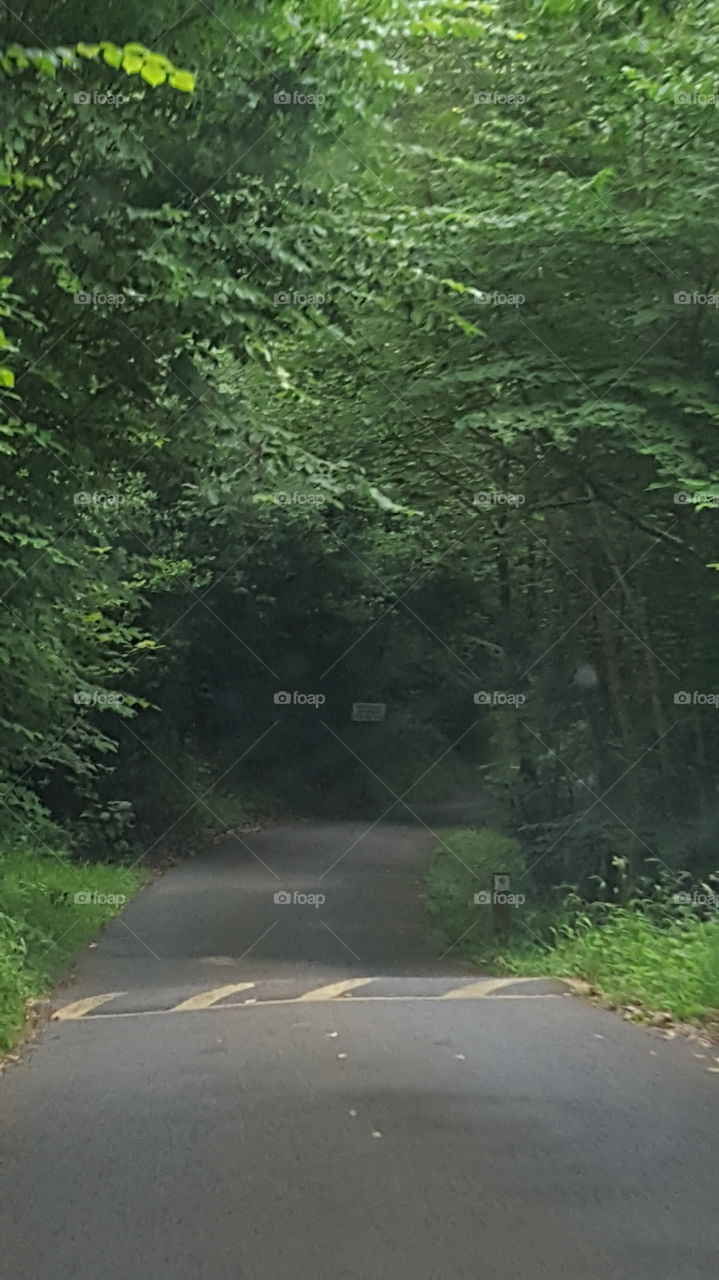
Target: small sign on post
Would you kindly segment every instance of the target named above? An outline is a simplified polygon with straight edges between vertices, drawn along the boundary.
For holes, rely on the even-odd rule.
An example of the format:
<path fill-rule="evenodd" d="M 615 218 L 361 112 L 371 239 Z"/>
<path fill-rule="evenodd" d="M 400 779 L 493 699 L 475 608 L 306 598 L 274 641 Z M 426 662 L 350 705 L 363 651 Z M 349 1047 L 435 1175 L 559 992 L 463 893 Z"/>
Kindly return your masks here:
<path fill-rule="evenodd" d="M 504 943 L 508 942 L 511 930 L 510 876 L 506 873 L 494 873 L 493 878 L 492 907 L 494 938 Z"/>
<path fill-rule="evenodd" d="M 352 708 L 352 720 L 358 722 L 378 722 L 385 720 L 386 704 L 382 703 L 354 702 Z"/>

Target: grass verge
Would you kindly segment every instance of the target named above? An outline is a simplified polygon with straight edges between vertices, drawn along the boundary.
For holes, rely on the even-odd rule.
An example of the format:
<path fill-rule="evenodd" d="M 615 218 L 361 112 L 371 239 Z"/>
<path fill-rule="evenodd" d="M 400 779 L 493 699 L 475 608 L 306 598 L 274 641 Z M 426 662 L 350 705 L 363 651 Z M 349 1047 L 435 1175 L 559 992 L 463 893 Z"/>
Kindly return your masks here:
<path fill-rule="evenodd" d="M 516 843 L 493 831 L 462 831 L 445 832 L 434 852 L 425 883 L 426 907 L 447 948 L 484 969 L 503 974 L 582 978 L 611 1003 L 671 1013 L 675 1018 L 716 1020 L 719 1015 L 719 912 L 703 920 L 690 908 L 670 906 L 672 895 L 635 901 L 625 908 L 604 903 L 586 904 L 572 896 L 558 907 L 532 903 L 532 888 Z M 474 902 L 475 893 L 491 888 L 492 872 L 510 871 L 513 889 L 522 891 L 526 901 L 513 907 L 512 940 L 501 946 L 492 935 L 491 906 Z"/>
<path fill-rule="evenodd" d="M 532 953 L 507 954 L 506 960 L 512 972 L 527 974 L 539 971 L 560 976 L 578 976 L 585 979 L 612 1004 L 641 1006 L 648 1010 L 664 1010 L 681 1019 L 716 1018 L 719 1007 L 719 919 L 701 920 L 690 916 L 657 922 L 637 905 L 629 908 L 606 907 L 600 920 L 582 918 L 564 922 L 555 927 L 553 943 L 548 947 L 535 946 Z"/>
<path fill-rule="evenodd" d="M 147 877 L 144 871 L 119 865 L 76 863 L 61 853 L 56 856 L 25 850 L 0 850 L 0 1052 L 6 1051 L 22 1032 L 25 1023 L 27 1002 L 46 994 L 56 976 L 70 957 L 85 945 L 140 887 Z"/>

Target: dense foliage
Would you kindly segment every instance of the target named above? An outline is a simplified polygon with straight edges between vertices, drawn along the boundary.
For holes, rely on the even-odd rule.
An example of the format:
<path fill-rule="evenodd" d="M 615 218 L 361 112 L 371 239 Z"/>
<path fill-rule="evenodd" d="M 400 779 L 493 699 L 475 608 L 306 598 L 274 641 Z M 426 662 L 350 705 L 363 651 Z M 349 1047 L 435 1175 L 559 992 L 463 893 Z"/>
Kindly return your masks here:
<path fill-rule="evenodd" d="M 719 35 L 704 3 L 430 0 L 308 0 L 158 4 L 31 1 L 0 16 L 2 335 L 2 563 L 0 768 L 4 822 L 12 840 L 50 839 L 48 821 L 65 826 L 79 851 L 144 850 L 181 822 L 213 810 L 217 778 L 291 806 L 352 803 L 377 815 L 403 795 L 414 806 L 451 786 L 482 789 L 496 824 L 521 839 L 539 894 L 565 882 L 620 898 L 660 865 L 687 869 L 697 882 L 713 873 L 719 759 L 712 647 L 717 621 L 714 531 L 719 494 L 716 377 L 719 337 L 714 232 L 717 177 Z M 349 709 L 358 699 L 388 704 L 384 724 L 352 724 Z M 276 705 L 278 690 L 316 696 L 314 701 Z"/>

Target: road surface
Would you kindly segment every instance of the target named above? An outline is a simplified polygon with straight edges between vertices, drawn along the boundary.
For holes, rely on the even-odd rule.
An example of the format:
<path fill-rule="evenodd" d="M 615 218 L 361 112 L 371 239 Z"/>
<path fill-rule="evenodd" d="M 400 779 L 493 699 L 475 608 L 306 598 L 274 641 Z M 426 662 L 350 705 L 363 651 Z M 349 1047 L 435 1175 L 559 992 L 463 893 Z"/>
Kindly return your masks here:
<path fill-rule="evenodd" d="M 56 1017 L 0 1080 L 0 1245 L 5 1274 L 13 1280 L 418 1280 L 697 1280 L 719 1274 L 719 1079 L 693 1042 L 666 1039 L 568 995 L 556 981 L 494 983 L 441 956 L 428 938 L 416 891 L 431 840 L 422 827 L 300 824 L 222 841 L 145 889 L 81 959 L 70 982 L 55 994 Z"/>

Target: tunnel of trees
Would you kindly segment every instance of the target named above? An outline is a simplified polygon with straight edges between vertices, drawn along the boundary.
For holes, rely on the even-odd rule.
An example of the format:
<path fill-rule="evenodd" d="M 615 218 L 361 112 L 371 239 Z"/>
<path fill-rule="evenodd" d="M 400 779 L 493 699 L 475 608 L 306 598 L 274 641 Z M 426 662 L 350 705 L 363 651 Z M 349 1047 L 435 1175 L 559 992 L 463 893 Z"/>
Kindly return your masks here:
<path fill-rule="evenodd" d="M 670 867 L 704 878 L 716 868 L 719 690 L 716 680 L 719 296 L 717 272 L 719 41 L 713 6 L 702 3 L 430 0 L 196 0 L 23 1 L 0 14 L 1 596 L 0 772 L 4 847 L 60 848 L 107 860 L 221 817 L 220 790 L 245 796 L 248 811 L 402 813 L 454 795 L 480 796 L 494 826 L 518 835 L 542 887 L 638 884 Z M 386 704 L 383 722 L 353 722 L 355 701 Z M 313 698 L 277 702 L 280 690 Z"/>

